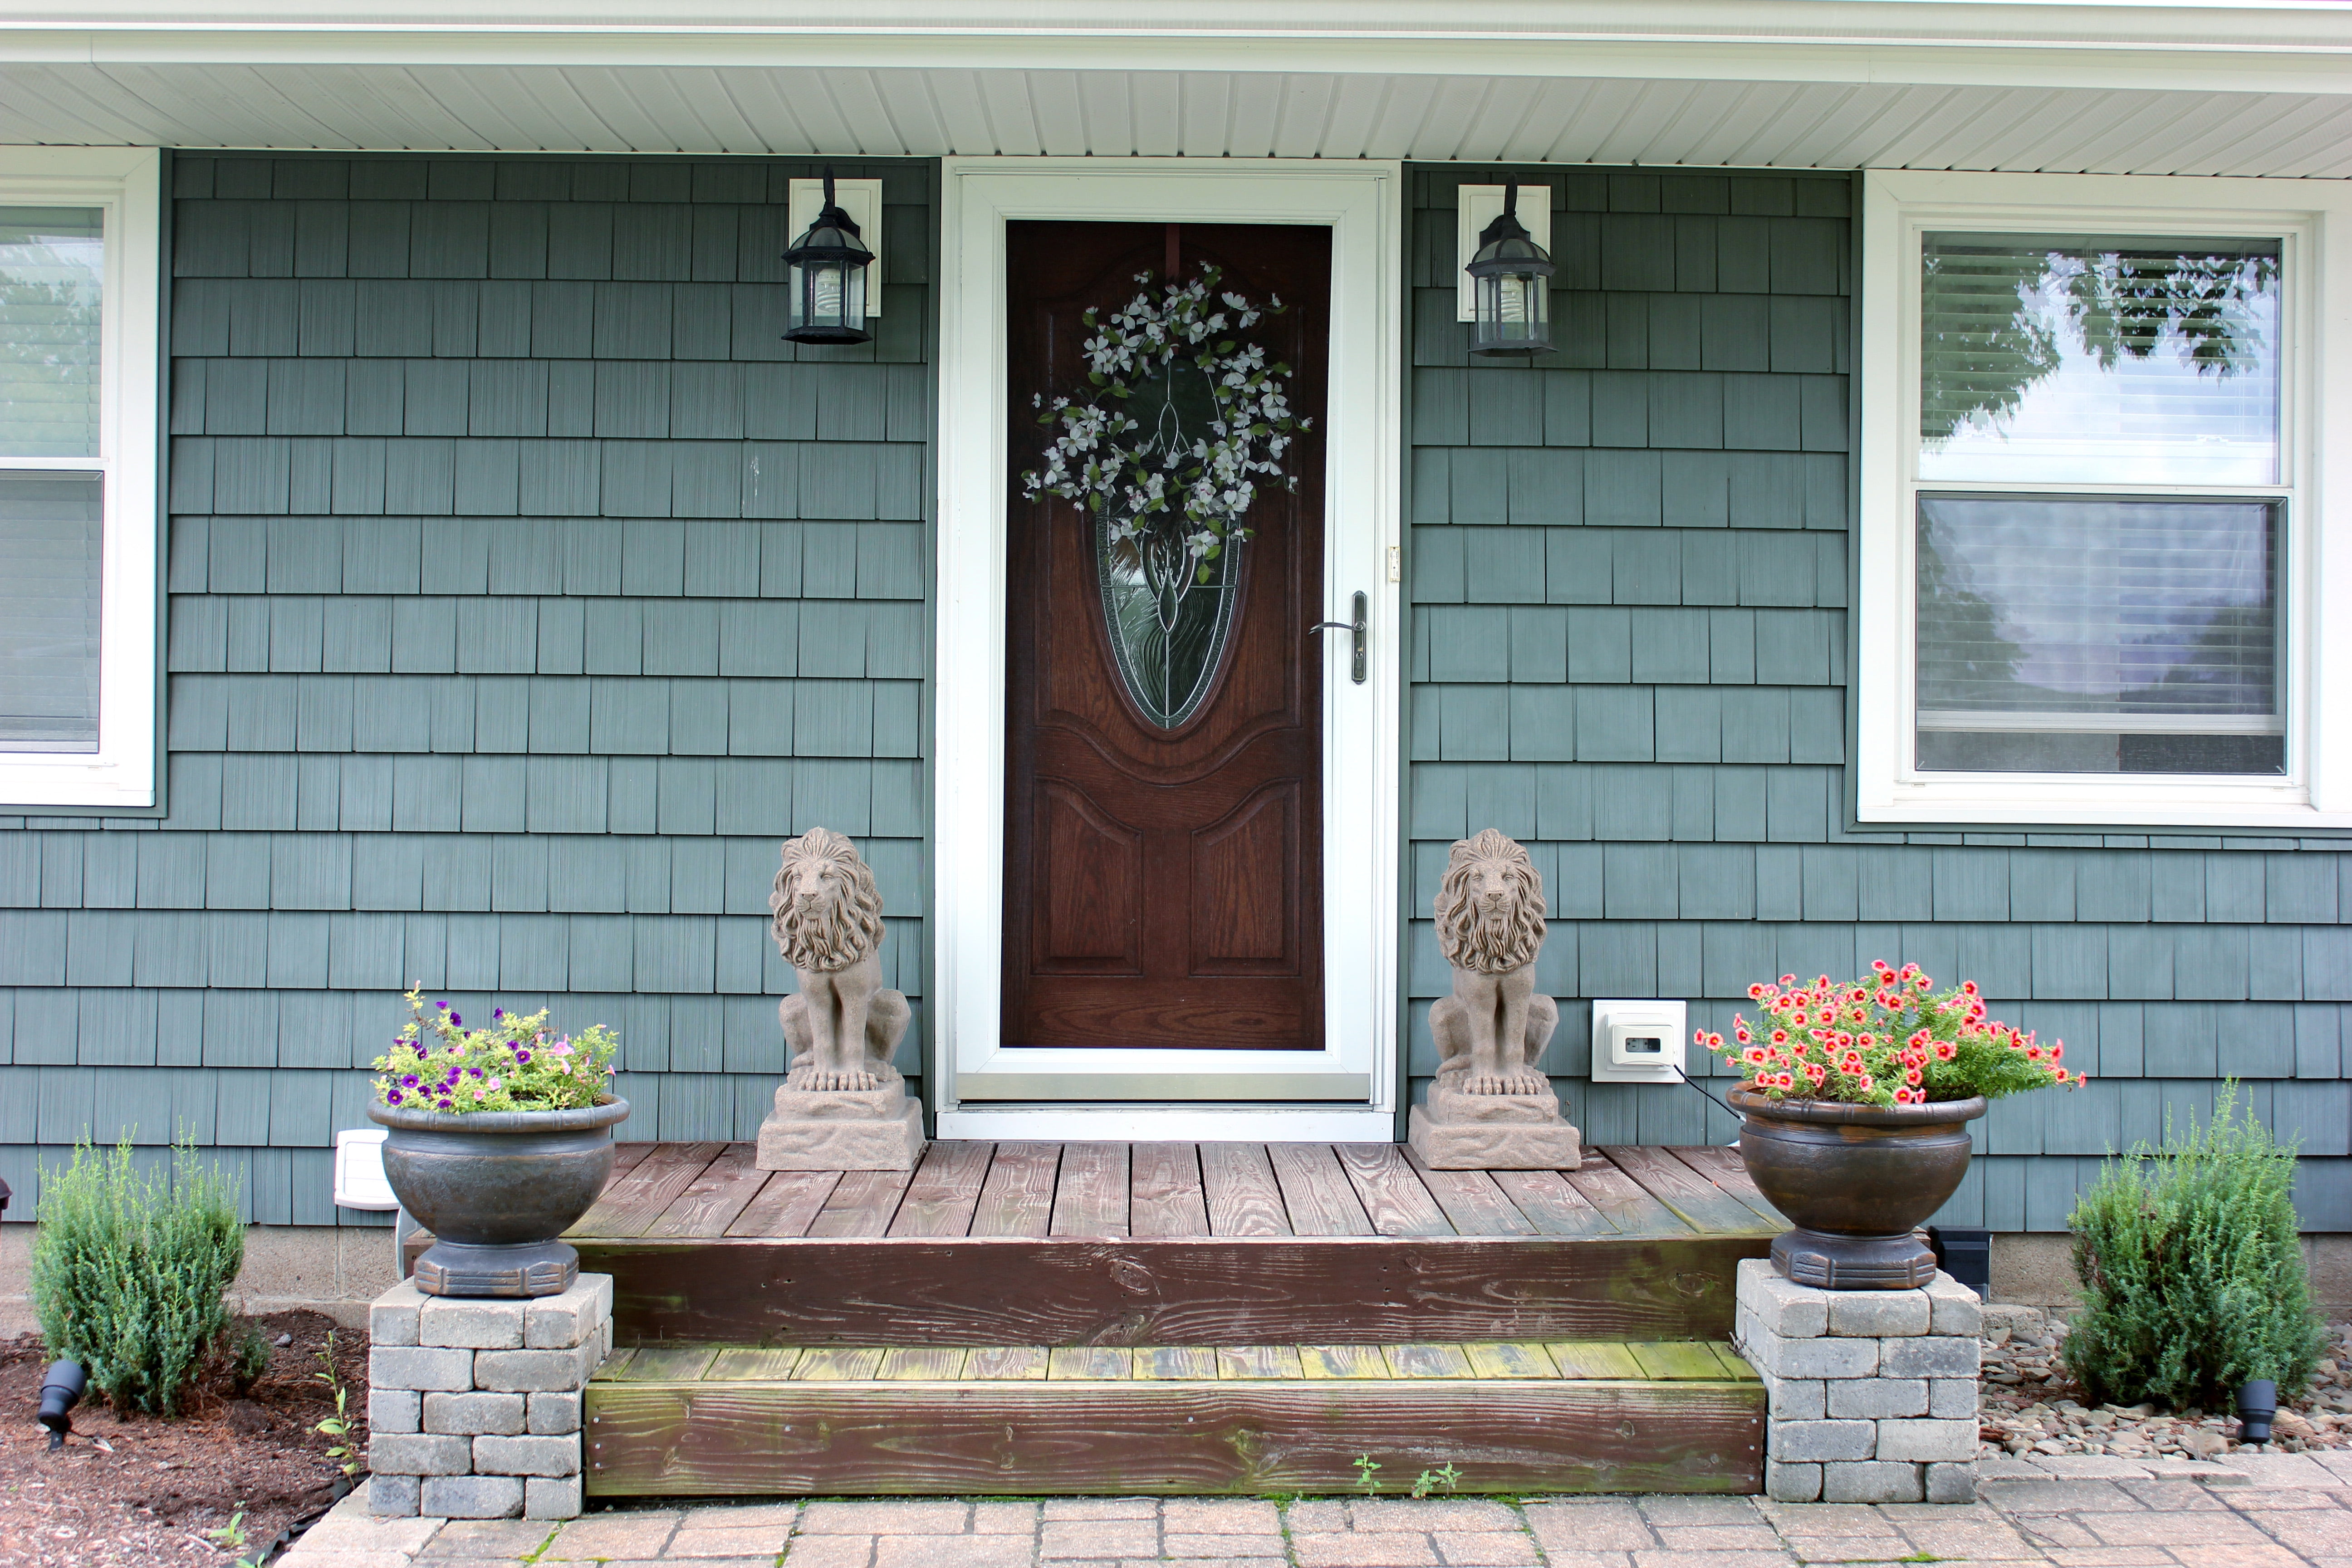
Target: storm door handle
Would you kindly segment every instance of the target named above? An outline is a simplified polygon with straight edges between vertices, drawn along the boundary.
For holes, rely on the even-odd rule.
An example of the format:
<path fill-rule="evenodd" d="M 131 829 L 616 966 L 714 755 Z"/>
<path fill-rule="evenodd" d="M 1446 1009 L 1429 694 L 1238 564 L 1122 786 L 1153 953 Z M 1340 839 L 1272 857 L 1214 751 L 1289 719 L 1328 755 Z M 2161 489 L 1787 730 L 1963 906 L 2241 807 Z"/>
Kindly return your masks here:
<path fill-rule="evenodd" d="M 1351 680 L 1357 684 L 1364 684 L 1367 675 L 1368 595 L 1360 590 L 1352 595 L 1353 620 L 1349 622 L 1325 621 L 1309 627 L 1307 634 L 1309 637 L 1325 629 L 1349 630 L 1352 635 Z"/>

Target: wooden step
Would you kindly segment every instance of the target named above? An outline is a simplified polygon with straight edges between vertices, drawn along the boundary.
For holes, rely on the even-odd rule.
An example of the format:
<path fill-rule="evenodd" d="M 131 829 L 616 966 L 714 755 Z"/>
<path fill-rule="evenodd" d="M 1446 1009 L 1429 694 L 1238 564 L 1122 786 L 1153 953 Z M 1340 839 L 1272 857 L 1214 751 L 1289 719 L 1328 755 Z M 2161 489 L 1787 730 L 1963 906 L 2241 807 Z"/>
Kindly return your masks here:
<path fill-rule="evenodd" d="M 1579 1172 L 1434 1172 L 1396 1145 L 947 1142 L 933 1143 L 914 1173 L 760 1172 L 748 1144 L 634 1144 L 597 1206 L 569 1234 L 586 1268 L 614 1274 L 620 1342 L 800 1345 L 1173 1344 L 1709 1339 L 1730 1333 L 1734 1270 L 1785 1227 L 1727 1149 L 1595 1149 Z"/>
<path fill-rule="evenodd" d="M 1756 1492 L 1761 1484 L 1763 1390 L 1749 1367 L 1720 1342 L 1488 1342 L 1467 1343 L 1083 1346 L 672 1346 L 616 1352 L 586 1391 L 586 1491 L 589 1496 L 1341 1493 L 1360 1490 L 1368 1472 L 1382 1494 L 1403 1494 L 1423 1472 L 1446 1471 L 1460 1492 Z"/>

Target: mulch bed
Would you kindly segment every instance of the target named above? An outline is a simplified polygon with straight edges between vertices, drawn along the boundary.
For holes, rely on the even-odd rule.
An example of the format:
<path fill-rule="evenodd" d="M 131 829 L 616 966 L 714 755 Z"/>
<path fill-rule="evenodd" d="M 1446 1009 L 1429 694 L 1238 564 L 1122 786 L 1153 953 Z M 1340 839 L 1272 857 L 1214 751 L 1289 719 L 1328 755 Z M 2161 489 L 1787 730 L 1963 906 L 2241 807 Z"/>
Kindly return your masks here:
<path fill-rule="evenodd" d="M 171 1420 L 110 1409 L 91 1391 L 73 1411 L 74 1434 L 58 1452 L 33 1420 L 47 1356 L 34 1334 L 0 1343 L 0 1561 L 15 1568 L 153 1568 L 158 1564 L 226 1565 L 244 1556 L 259 1562 L 280 1532 L 332 1503 L 341 1467 L 325 1456 L 331 1440 L 310 1429 L 333 1413 L 332 1394 L 317 1376 L 331 1329 L 335 1331 L 335 1358 L 364 1445 L 367 1337 L 315 1312 L 289 1311 L 250 1320 L 274 1345 L 269 1369 L 240 1397 L 225 1368 L 205 1374 L 180 1415 Z M 205 1533 L 226 1524 L 241 1507 L 246 1544 L 233 1551 Z M 247 1319 L 233 1322 L 231 1338 L 241 1338 Z"/>

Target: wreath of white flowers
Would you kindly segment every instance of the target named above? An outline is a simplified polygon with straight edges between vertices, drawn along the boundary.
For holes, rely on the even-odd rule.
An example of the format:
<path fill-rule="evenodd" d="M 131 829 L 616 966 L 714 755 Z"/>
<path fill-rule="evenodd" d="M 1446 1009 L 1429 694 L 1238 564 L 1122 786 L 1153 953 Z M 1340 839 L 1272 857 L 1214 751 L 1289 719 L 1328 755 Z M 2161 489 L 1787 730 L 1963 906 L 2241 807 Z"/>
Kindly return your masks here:
<path fill-rule="evenodd" d="M 1206 266 L 1193 281 L 1150 289 L 1151 273 L 1135 275 L 1143 289 L 1105 321 L 1091 309 L 1081 319 L 1093 331 L 1082 345 L 1094 393 L 1082 398 L 1034 396 L 1041 425 L 1061 426 L 1040 468 L 1022 475 L 1026 498 L 1057 494 L 1102 515 L 1111 542 L 1134 540 L 1155 590 L 1166 585 L 1177 598 L 1194 583 L 1210 581 L 1212 561 L 1255 531 L 1241 526 L 1264 478 L 1295 489 L 1281 458 L 1309 419 L 1293 417 L 1287 397 L 1293 367 L 1270 361 L 1264 346 L 1222 334 L 1244 332 L 1264 316 L 1286 310 L 1277 296 L 1260 306 L 1234 292 L 1217 290 L 1221 269 Z M 1206 433 L 1187 441 L 1171 436 L 1167 421 L 1149 431 L 1122 406 L 1140 383 L 1171 374 L 1180 358 L 1204 374 L 1215 405 Z"/>

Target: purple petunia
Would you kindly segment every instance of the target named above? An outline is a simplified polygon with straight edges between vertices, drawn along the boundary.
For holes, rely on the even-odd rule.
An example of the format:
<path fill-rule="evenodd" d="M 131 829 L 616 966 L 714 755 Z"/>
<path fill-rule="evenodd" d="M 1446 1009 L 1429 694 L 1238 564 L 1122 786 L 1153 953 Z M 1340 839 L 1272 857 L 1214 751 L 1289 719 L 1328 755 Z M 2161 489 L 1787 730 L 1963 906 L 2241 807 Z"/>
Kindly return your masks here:
<path fill-rule="evenodd" d="M 454 1104 L 451 1100 L 446 1098 L 437 1101 L 437 1109 L 446 1111 L 455 1110 Z"/>
<path fill-rule="evenodd" d="M 436 1008 L 446 1012 L 449 1008 L 449 1003 L 445 999 L 443 1000 L 437 1000 L 436 1004 Z"/>
<path fill-rule="evenodd" d="M 449 1020 L 452 1026 L 462 1026 L 462 1016 L 452 1011 Z"/>
<path fill-rule="evenodd" d="M 467 1069 L 468 1075 L 477 1079 L 481 1079 L 487 1076 L 486 1071 L 483 1068 L 478 1066 Z"/>
<path fill-rule="evenodd" d="M 514 1052 L 518 1064 L 527 1064 L 531 1058 L 531 1052 L 526 1048 L 516 1047 Z"/>
<path fill-rule="evenodd" d="M 494 1021 L 504 1018 L 503 1009 L 499 1007 L 494 1007 L 492 1017 Z"/>
<path fill-rule="evenodd" d="M 386 1097 L 388 1105 L 400 1105 L 404 1098 L 399 1089 L 389 1089 Z"/>
<path fill-rule="evenodd" d="M 419 1076 L 414 1073 L 403 1075 L 401 1082 L 404 1086 L 409 1088 L 416 1088 L 419 1083 Z"/>

